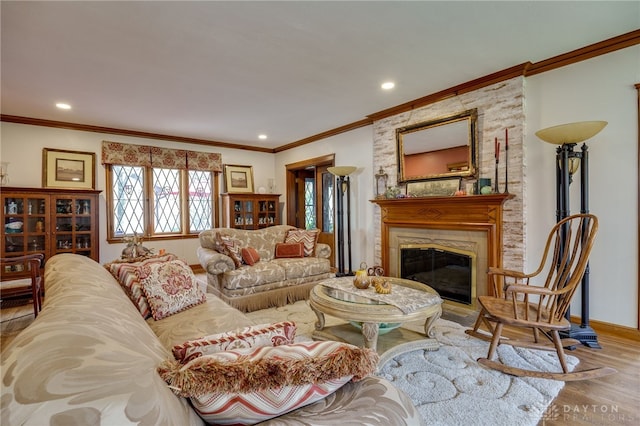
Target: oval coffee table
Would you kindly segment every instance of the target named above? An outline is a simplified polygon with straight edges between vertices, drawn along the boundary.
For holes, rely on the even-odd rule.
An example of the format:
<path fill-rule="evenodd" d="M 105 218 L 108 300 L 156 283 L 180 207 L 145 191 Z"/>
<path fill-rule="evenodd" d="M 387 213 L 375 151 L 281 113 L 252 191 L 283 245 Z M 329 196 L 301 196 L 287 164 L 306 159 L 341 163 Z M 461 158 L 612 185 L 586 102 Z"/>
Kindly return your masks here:
<path fill-rule="evenodd" d="M 393 323 L 401 323 L 418 320 L 424 320 L 425 337 L 433 337 L 433 326 L 436 320 L 442 315 L 442 301 L 418 308 L 408 313 L 393 305 L 365 297 L 375 291 L 371 288 L 364 290 L 358 290 L 353 287 L 356 294 L 327 286 L 321 282 L 311 289 L 309 301 L 310 306 L 317 316 L 318 320 L 315 325 L 316 330 L 321 331 L 325 325 L 324 315 L 328 315 L 348 321 L 358 322 L 362 323 L 362 334 L 364 338 L 364 346 L 376 350 L 380 324 Z M 424 292 L 439 295 L 435 290 L 421 283 L 405 279 L 389 277 L 383 277 L 392 283 L 392 291 L 396 286 L 407 287 Z M 347 277 L 335 278 L 331 280 L 344 280 L 352 285 L 353 277 Z M 361 291 L 363 296 L 358 295 Z"/>

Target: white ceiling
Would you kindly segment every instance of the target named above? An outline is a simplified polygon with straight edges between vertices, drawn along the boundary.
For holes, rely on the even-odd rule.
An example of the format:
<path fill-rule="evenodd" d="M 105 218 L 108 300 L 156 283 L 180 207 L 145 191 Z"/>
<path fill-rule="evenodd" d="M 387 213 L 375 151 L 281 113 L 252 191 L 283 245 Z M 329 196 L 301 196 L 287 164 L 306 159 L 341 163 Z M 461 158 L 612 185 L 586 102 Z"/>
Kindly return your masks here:
<path fill-rule="evenodd" d="M 640 28 L 640 2 L 584 1 L 557 2 L 523 1 L 305 2 L 211 2 L 53 2 L 1 1 L 1 110 L 3 114 L 274 148 L 363 119 L 371 114 L 528 61 L 537 62 Z M 380 89 L 381 82 L 395 80 L 397 88 L 387 93 Z M 53 104 L 63 101 L 74 106 L 70 111 L 57 110 Z M 261 132 L 270 136 L 265 142 L 256 138 Z"/>

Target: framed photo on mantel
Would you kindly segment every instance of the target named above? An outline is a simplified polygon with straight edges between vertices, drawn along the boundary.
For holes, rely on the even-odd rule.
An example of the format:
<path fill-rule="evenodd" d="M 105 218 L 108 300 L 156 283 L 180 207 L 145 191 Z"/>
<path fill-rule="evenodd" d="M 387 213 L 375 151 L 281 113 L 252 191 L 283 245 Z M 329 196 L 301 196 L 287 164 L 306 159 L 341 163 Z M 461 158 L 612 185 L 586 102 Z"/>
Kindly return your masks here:
<path fill-rule="evenodd" d="M 246 193 L 254 193 L 254 186 L 252 166 L 234 165 L 224 165 L 224 171 L 226 187 L 226 192 L 231 194 Z"/>
<path fill-rule="evenodd" d="M 407 183 L 406 187 L 407 195 L 417 197 L 440 196 L 452 196 L 459 189 L 460 183 L 460 178 L 452 178 L 454 179 L 434 180 L 430 181 L 412 182 Z"/>

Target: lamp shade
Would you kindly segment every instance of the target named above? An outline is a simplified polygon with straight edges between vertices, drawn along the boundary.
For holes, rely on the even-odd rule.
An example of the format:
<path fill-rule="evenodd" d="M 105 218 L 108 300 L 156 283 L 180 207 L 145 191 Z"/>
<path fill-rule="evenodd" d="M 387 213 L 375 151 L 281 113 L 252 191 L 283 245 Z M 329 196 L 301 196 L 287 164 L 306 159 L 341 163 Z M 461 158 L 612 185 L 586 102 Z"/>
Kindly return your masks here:
<path fill-rule="evenodd" d="M 358 168 L 354 166 L 336 166 L 334 167 L 328 167 L 327 170 L 332 174 L 336 176 L 347 176 L 352 173 Z"/>
<path fill-rule="evenodd" d="M 573 144 L 582 142 L 594 136 L 602 130 L 608 123 L 605 121 L 584 121 L 559 125 L 540 130 L 534 134 L 546 142 L 559 145 L 566 144 Z"/>

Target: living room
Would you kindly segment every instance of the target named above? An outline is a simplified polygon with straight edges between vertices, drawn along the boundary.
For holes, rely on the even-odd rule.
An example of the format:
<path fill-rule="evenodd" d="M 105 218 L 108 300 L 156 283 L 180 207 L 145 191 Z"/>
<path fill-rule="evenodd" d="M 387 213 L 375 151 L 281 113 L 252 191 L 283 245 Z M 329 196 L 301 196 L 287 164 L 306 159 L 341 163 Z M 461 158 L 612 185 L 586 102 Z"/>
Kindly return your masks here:
<path fill-rule="evenodd" d="M 617 331 L 626 336 L 638 337 L 638 106 L 638 58 L 640 53 L 636 4 L 635 26 L 560 52 L 564 53 L 625 34 L 632 34 L 622 46 L 601 50 L 596 56 L 576 58 L 565 66 L 554 66 L 543 72 L 528 74 L 523 70 L 518 74 L 467 93 L 454 94 L 418 107 L 415 112 L 424 121 L 478 106 L 485 124 L 480 135 L 480 176 L 493 177 L 493 137 L 503 137 L 505 127 L 509 128 L 511 177 L 510 190 L 516 197 L 505 202 L 506 220 L 504 265 L 511 268 L 534 269 L 548 231 L 555 222 L 555 147 L 540 140 L 534 132 L 558 124 L 589 120 L 605 120 L 609 125 L 588 143 L 590 154 L 590 211 L 600 219 L 600 231 L 591 258 L 590 317 L 593 326 Z M 370 265 L 381 263 L 379 207 L 369 201 L 375 198 L 375 175 L 382 166 L 394 185 L 396 174 L 395 146 L 387 137 L 392 127 L 386 126 L 389 116 L 346 132 L 338 133 L 306 143 L 271 152 L 189 142 L 176 142 L 172 140 L 79 129 L 53 127 L 3 118 L 1 125 L 1 160 L 9 163 L 10 186 L 41 187 L 42 148 L 92 152 L 100 159 L 102 142 L 107 141 L 221 153 L 223 163 L 253 166 L 255 187 L 267 187 L 269 179 L 274 179 L 277 193 L 286 191 L 286 165 L 334 153 L 336 165 L 352 165 L 358 169 L 351 177 L 352 219 L 351 223 L 352 255 L 356 265 L 363 261 Z M 106 175 L 104 166 L 97 160 L 95 188 L 103 191 L 100 197 L 100 262 L 105 263 L 119 257 L 123 243 L 110 244 L 106 240 Z M 197 238 L 145 242 L 146 246 L 176 254 L 196 266 Z M 517 93 L 515 105 L 505 121 L 502 113 L 491 109 L 493 98 L 485 92 L 500 93 L 506 89 Z M 461 85 L 481 76 L 471 72 L 471 78 L 454 82 L 431 92 L 416 92 L 408 99 L 417 99 Z M 572 211 L 577 213 L 579 196 L 575 183 L 572 187 Z M 19 109 L 11 110 L 3 103 L 3 116 L 21 116 Z M 570 313 L 577 317 L 581 312 L 580 301 L 577 297 Z M 366 110 L 355 114 L 358 120 L 376 111 Z M 531 60 L 534 64 L 551 59 L 551 55 Z M 58 121 L 81 123 L 71 116 Z M 81 124 L 114 127 L 101 123 L 89 122 Z M 339 125 L 357 120 L 345 118 Z M 313 134 L 304 134 L 300 140 Z"/>

